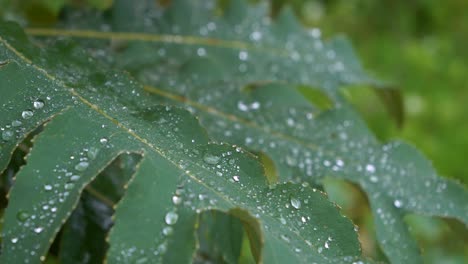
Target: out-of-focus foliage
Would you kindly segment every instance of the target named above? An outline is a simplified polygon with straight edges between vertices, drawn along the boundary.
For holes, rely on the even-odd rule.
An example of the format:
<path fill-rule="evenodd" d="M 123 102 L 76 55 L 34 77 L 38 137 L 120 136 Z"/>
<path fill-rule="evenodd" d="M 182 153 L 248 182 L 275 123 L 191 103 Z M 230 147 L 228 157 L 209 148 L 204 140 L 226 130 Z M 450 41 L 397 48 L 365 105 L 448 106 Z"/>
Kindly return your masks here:
<path fill-rule="evenodd" d="M 354 89 L 350 96 L 378 136 L 384 140 L 396 137 L 404 138 L 416 145 L 428 155 L 441 175 L 457 179 L 467 185 L 468 173 L 464 154 L 468 148 L 468 122 L 464 121 L 468 113 L 465 103 L 468 99 L 468 37 L 468 1 L 460 0 L 432 1 L 384 0 L 380 1 L 366 0 L 349 1 L 343 0 L 324 1 L 308 0 L 273 0 L 273 14 L 286 4 L 290 4 L 305 24 L 320 28 L 326 37 L 341 31 L 351 39 L 365 65 L 379 76 L 391 81 L 401 90 L 405 108 L 405 121 L 400 129 L 397 125 L 385 121 L 389 117 L 381 105 L 376 94 L 370 89 Z M 414 234 L 423 246 L 426 263 L 466 263 L 468 256 L 468 235 L 465 228 L 457 223 L 430 219 L 419 216 L 408 217 L 408 222 L 412 225 Z M 329 184 L 330 196 L 335 198 L 348 212 L 351 217 L 365 211 L 365 198 L 353 187 L 334 182 Z M 361 234 L 364 250 L 371 254 L 376 254 L 373 241 L 366 229 L 362 229 Z M 368 218 L 354 218 L 355 223 L 370 227 Z M 343 188 L 356 192 L 342 192 Z"/>
<path fill-rule="evenodd" d="M 321 28 L 324 35 L 328 36 L 332 33 L 342 32 L 352 39 L 355 46 L 367 67 L 373 70 L 377 75 L 395 83 L 402 90 L 406 112 L 406 120 L 401 130 L 382 119 L 384 113 L 375 95 L 362 93 L 356 89 L 357 104 L 370 121 L 370 125 L 382 139 L 397 137 L 406 138 L 424 151 L 433 161 L 440 174 L 458 179 L 464 183 L 468 183 L 468 171 L 466 167 L 464 153 L 468 147 L 468 122 L 464 122 L 468 113 L 465 103 L 468 99 L 468 51 L 466 47 L 468 43 L 468 1 L 460 0 L 436 1 L 421 1 L 387 0 L 380 1 L 364 0 L 353 1 L 337 0 L 333 1 L 295 0 L 273 0 L 275 11 L 287 2 L 292 5 L 305 24 Z"/>

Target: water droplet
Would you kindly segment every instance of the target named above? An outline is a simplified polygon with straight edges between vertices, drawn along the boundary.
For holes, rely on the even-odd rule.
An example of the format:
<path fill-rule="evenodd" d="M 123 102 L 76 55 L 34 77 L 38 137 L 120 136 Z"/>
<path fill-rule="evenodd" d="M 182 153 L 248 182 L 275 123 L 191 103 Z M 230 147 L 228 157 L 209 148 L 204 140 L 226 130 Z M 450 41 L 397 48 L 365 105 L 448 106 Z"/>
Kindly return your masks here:
<path fill-rule="evenodd" d="M 13 127 L 17 127 L 22 125 L 22 122 L 18 120 L 14 120 L 14 122 L 13 120 L 11 124 Z"/>
<path fill-rule="evenodd" d="M 35 229 L 34 227 L 34 232 L 38 234 L 42 232 L 44 229 L 43 227 L 36 227 Z"/>
<path fill-rule="evenodd" d="M 285 220 L 282 216 L 280 219 L 280 222 L 284 225 L 287 223 L 286 218 Z"/>
<path fill-rule="evenodd" d="M 172 234 L 173 232 L 173 228 L 169 226 L 164 228 L 163 227 L 162 233 L 166 236 L 168 236 Z"/>
<path fill-rule="evenodd" d="M 255 31 L 250 34 L 250 39 L 254 41 L 259 41 L 262 37 L 262 33 L 258 31 Z"/>
<path fill-rule="evenodd" d="M 243 101 L 239 101 L 237 104 L 237 106 L 239 110 L 245 112 L 246 110 L 247 112 L 249 108 L 247 104 L 246 105 Z"/>
<path fill-rule="evenodd" d="M 70 181 L 76 181 L 80 179 L 80 176 L 78 175 L 73 175 L 70 177 Z"/>
<path fill-rule="evenodd" d="M 44 107 L 44 101 L 40 100 L 37 100 L 33 102 L 33 107 L 36 109 L 40 109 Z"/>
<path fill-rule="evenodd" d="M 205 56 L 206 54 L 206 50 L 203 48 L 198 48 L 197 51 L 197 55 L 201 57 Z"/>
<path fill-rule="evenodd" d="M 247 60 L 248 58 L 248 52 L 246 51 L 240 51 L 239 54 L 239 59 L 243 61 Z"/>
<path fill-rule="evenodd" d="M 49 191 L 51 191 L 53 189 L 52 185 L 47 185 L 49 184 L 45 185 L 44 186 L 44 190 Z"/>
<path fill-rule="evenodd" d="M 367 164 L 366 167 L 366 171 L 370 173 L 374 173 L 376 169 L 375 170 L 375 166 L 371 164 Z"/>
<path fill-rule="evenodd" d="M 254 110 L 258 110 L 260 108 L 261 104 L 260 102 L 256 101 L 252 103 L 250 107 L 250 108 Z"/>
<path fill-rule="evenodd" d="M 378 180 L 379 179 L 375 176 L 371 176 L 370 179 L 371 182 L 376 183 Z"/>
<path fill-rule="evenodd" d="M 293 197 L 291 197 L 290 200 L 291 205 L 296 209 L 300 209 L 301 205 L 301 201 Z"/>
<path fill-rule="evenodd" d="M 281 237 L 280 235 L 281 239 L 288 243 L 290 242 L 290 239 L 285 235 L 281 235 Z"/>
<path fill-rule="evenodd" d="M 179 196 L 174 195 L 172 198 L 172 202 L 176 205 L 178 205 L 182 202 L 182 198 Z"/>
<path fill-rule="evenodd" d="M 220 159 L 220 157 L 212 154 L 206 153 L 208 154 L 205 154 L 203 158 L 204 162 L 211 165 L 215 165 L 219 163 Z"/>
<path fill-rule="evenodd" d="M 397 208 L 401 208 L 403 204 L 402 201 L 398 200 L 395 200 L 394 202 L 394 206 Z"/>
<path fill-rule="evenodd" d="M 34 114 L 31 110 L 27 110 L 23 111 L 21 115 L 23 119 L 27 119 L 31 118 Z"/>
<path fill-rule="evenodd" d="M 239 182 L 240 178 L 238 175 L 236 175 L 232 177 L 235 182 Z"/>
<path fill-rule="evenodd" d="M 12 238 L 11 237 L 11 241 L 14 245 L 15 244 L 17 243 L 19 239 L 16 237 Z"/>
<path fill-rule="evenodd" d="M 99 149 L 94 147 L 90 147 L 88 151 L 87 150 L 87 154 L 88 158 L 93 160 L 94 159 L 95 159 L 99 151 Z"/>
<path fill-rule="evenodd" d="M 66 190 L 70 190 L 74 188 L 75 186 L 75 184 L 73 183 L 67 183 L 64 185 L 64 189 Z"/>
<path fill-rule="evenodd" d="M 14 132 L 9 130 L 4 130 L 2 133 L 2 139 L 6 141 L 8 141 L 12 139 L 14 135 Z"/>
<path fill-rule="evenodd" d="M 30 215 L 26 212 L 24 211 L 19 211 L 16 216 L 16 217 L 19 221 L 24 222 L 28 219 Z"/>
<path fill-rule="evenodd" d="M 85 161 L 81 161 L 83 162 L 79 162 L 75 167 L 75 169 L 79 171 L 83 171 L 87 169 L 89 165 L 89 163 Z"/>
<path fill-rule="evenodd" d="M 177 221 L 178 220 L 178 216 L 176 212 L 171 211 L 166 214 L 165 219 L 166 224 L 170 225 L 174 225 Z"/>
<path fill-rule="evenodd" d="M 99 140 L 101 144 L 107 144 L 108 143 L 108 139 L 104 137 Z"/>

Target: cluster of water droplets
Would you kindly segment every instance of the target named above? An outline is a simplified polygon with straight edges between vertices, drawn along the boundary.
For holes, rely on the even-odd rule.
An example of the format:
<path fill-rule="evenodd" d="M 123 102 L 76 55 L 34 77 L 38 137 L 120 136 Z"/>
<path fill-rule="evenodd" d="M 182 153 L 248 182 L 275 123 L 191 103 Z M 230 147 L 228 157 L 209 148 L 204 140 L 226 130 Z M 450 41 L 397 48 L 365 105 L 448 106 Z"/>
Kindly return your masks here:
<path fill-rule="evenodd" d="M 22 137 L 26 131 L 26 129 L 23 125 L 24 122 L 26 122 L 33 117 L 35 113 L 42 111 L 47 102 L 41 99 L 37 99 L 32 102 L 31 107 L 22 111 L 18 114 L 18 118 L 13 120 L 10 124 L 7 124 L 1 127 L 0 126 L 1 134 L 1 139 L 6 142 L 10 141 L 14 139 L 17 139 Z M 50 97 L 47 97 L 47 100 L 50 100 Z"/>
<path fill-rule="evenodd" d="M 108 140 L 104 137 L 90 147 L 85 147 L 76 155 L 71 155 L 66 166 L 58 165 L 53 168 L 51 172 L 43 172 L 40 170 L 34 170 L 35 177 L 40 178 L 48 178 L 50 181 L 39 187 L 37 191 L 42 193 L 43 200 L 33 201 L 32 209 L 21 209 L 17 211 L 16 218 L 17 222 L 20 227 L 30 231 L 28 232 L 5 231 L 4 237 L 9 237 L 11 250 L 16 248 L 20 249 L 24 246 L 20 243 L 24 240 L 30 240 L 29 235 L 39 235 L 47 230 L 47 233 L 56 232 L 56 230 L 50 230 L 51 227 L 56 225 L 56 221 L 63 221 L 57 217 L 61 216 L 61 208 L 69 205 L 64 205 L 68 200 L 72 192 L 76 192 L 82 185 L 82 175 L 85 174 L 90 164 L 98 155 L 101 148 L 107 146 Z M 40 254 L 40 243 L 33 249 L 24 248 L 28 256 L 34 257 Z M 44 260 L 45 256 L 40 256 L 40 260 Z M 23 260 L 28 264 L 29 259 Z"/>

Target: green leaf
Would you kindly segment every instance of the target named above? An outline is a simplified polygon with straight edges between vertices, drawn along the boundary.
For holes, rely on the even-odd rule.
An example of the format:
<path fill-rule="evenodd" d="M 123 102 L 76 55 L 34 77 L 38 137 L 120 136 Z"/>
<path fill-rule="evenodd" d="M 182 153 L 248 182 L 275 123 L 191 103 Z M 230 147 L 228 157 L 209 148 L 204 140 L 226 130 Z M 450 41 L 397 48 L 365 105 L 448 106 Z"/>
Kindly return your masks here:
<path fill-rule="evenodd" d="M 327 43 L 318 38 L 319 30 L 304 31 L 289 13 L 282 14 L 277 21 L 268 21 L 265 7 L 247 8 L 237 1 L 220 17 L 213 15 L 213 5 L 192 1 L 172 1 L 172 6 L 162 12 L 151 1 L 136 5 L 130 1 L 117 1 L 109 17 L 95 14 L 84 20 L 81 30 L 30 29 L 31 34 L 45 36 L 73 36 L 95 53 L 96 58 L 106 57 L 108 64 L 125 70 L 146 86 L 145 90 L 153 94 L 152 100 L 167 104 L 184 106 L 199 117 L 212 138 L 244 146 L 253 151 L 267 154 L 275 164 L 281 182 L 292 180 L 320 184 L 325 175 L 356 182 L 368 195 L 374 215 L 380 244 L 389 259 L 395 263 L 421 263 L 418 247 L 410 236 L 403 218 L 406 212 L 456 218 L 468 224 L 468 194 L 465 188 L 452 181 L 440 178 L 428 162 L 415 150 L 404 143 L 396 142 L 382 144 L 375 139 L 361 119 L 339 93 L 341 85 L 374 81 L 364 74 L 348 45 L 340 38 Z M 320 88 L 331 100 L 334 109 L 328 110 L 316 102 L 311 103 L 296 89 L 299 85 Z M 109 25 L 112 32 L 92 31 L 103 24 Z M 258 17 L 265 17 L 260 23 Z M 254 85 L 255 89 L 245 89 Z"/>
<path fill-rule="evenodd" d="M 257 158 L 236 146 L 212 143 L 195 118 L 185 110 L 168 106 L 161 106 L 146 94 L 142 87 L 126 74 L 114 71 L 86 55 L 80 47 L 66 41 L 50 42 L 44 50 L 31 45 L 16 24 L 2 23 L 0 27 L 0 61 L 8 61 L 0 69 L 0 103 L 5 110 L 0 119 L 2 130 L 12 132 L 3 136 L 0 155 L 1 169 L 5 168 L 13 150 L 36 127 L 45 123 L 44 129 L 34 138 L 34 145 L 26 159 L 26 163 L 16 175 L 14 186 L 9 194 L 9 204 L 4 216 L 1 263 L 27 262 L 38 263 L 45 258 L 47 251 L 55 236 L 77 205 L 82 191 L 112 162 L 123 153 L 135 153 L 141 157 L 124 197 L 116 207 L 115 224 L 109 236 L 110 247 L 107 257 L 110 263 L 126 263 L 161 262 L 178 263 L 191 262 L 197 246 L 197 220 L 203 212 L 214 210 L 231 214 L 240 220 L 249 236 L 255 258 L 266 263 L 282 263 L 289 261 L 300 263 L 338 263 L 360 259 L 359 245 L 354 227 L 323 194 L 304 184 L 283 183 L 271 188 Z"/>

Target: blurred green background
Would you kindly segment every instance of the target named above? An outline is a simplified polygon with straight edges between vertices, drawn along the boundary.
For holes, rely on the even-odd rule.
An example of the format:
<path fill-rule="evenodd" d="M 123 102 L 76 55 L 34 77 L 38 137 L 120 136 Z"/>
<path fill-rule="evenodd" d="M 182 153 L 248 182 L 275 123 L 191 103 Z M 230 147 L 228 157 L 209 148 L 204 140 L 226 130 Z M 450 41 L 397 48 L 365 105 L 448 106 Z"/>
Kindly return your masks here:
<path fill-rule="evenodd" d="M 468 181 L 468 171 L 464 155 L 468 150 L 468 108 L 464 103 L 468 101 L 468 0 L 353 0 L 271 0 L 273 17 L 285 6 L 291 6 L 305 26 L 320 28 L 324 38 L 329 38 L 343 32 L 352 42 L 364 66 L 375 76 L 391 83 L 398 88 L 403 99 L 404 119 L 401 125 L 391 121 L 392 117 L 386 110 L 374 89 L 367 87 L 363 89 L 349 89 L 346 93 L 367 121 L 370 127 L 382 141 L 401 138 L 415 145 L 433 161 L 434 166 L 441 175 L 455 179 L 466 185 Z M 468 263 L 468 231 L 460 222 L 411 215 L 407 218 L 413 233 L 420 243 L 426 263 Z M 380 259 L 385 259 L 376 244 L 367 199 L 357 187 L 343 182 L 328 180 L 326 186 L 331 198 L 341 205 L 346 214 L 360 227 L 360 237 L 365 255 Z M 0 9 L 0 15 L 34 25 L 52 25 L 58 18 L 63 5 L 70 2 L 87 7 L 105 9 L 112 5 L 112 0 L 0 0 L 0 7 L 13 7 Z"/>
<path fill-rule="evenodd" d="M 455 179 L 466 185 L 468 181 L 468 172 L 465 155 L 468 151 L 468 103 L 468 0 L 379 0 L 272 0 L 273 15 L 285 5 L 290 5 L 305 25 L 320 28 L 324 37 L 329 38 L 341 32 L 350 39 L 366 69 L 379 78 L 391 82 L 401 93 L 405 112 L 403 122 L 400 126 L 393 122 L 378 96 L 372 88 L 348 90 L 351 99 L 367 121 L 370 127 L 382 141 L 386 141 L 396 138 L 400 138 L 415 145 L 432 161 L 434 166 L 441 175 Z M 425 263 L 468 263 L 468 233 L 466 227 L 455 221 L 446 220 L 410 215 L 407 219 L 415 236 L 422 248 Z M 384 259 L 375 242 L 371 217 L 368 210 L 367 198 L 357 187 L 341 182 L 330 180 L 326 186 L 329 194 L 361 228 L 360 237 L 364 253 L 377 259 Z"/>

